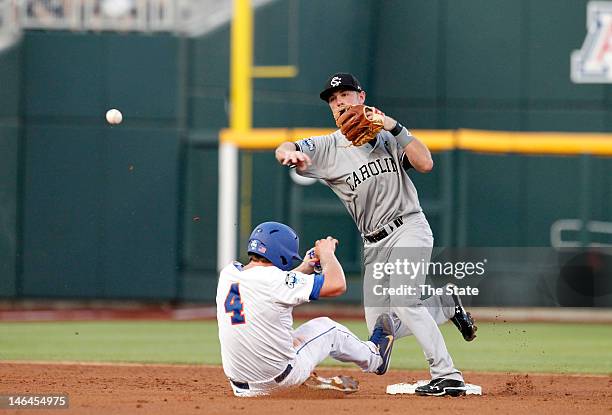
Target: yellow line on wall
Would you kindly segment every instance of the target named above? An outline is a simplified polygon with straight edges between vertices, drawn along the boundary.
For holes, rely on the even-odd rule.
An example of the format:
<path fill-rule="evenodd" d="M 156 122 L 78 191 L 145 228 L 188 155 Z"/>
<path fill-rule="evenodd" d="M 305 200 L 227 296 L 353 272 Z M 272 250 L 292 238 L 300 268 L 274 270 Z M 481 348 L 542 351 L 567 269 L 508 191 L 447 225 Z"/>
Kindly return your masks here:
<path fill-rule="evenodd" d="M 292 78 L 298 76 L 298 67 L 291 65 L 287 65 L 285 66 L 254 66 L 251 71 L 252 77 L 257 78 Z"/>
<path fill-rule="evenodd" d="M 411 134 L 423 141 L 428 146 L 431 151 L 445 151 L 455 149 L 456 131 L 450 130 L 410 130 Z"/>
<path fill-rule="evenodd" d="M 412 134 L 425 142 L 432 151 L 446 151 L 457 149 L 479 152 L 496 153 L 541 154 L 564 155 L 591 154 L 596 155 L 612 155 L 612 134 L 585 133 L 543 132 L 516 132 L 496 131 L 461 129 L 463 130 L 411 130 Z M 231 142 L 240 148 L 247 149 L 273 149 L 284 141 L 295 141 L 303 138 L 329 134 L 335 130 L 329 129 L 319 129 L 307 128 L 285 129 L 254 129 L 244 132 L 238 132 L 227 129 L 221 130 L 220 137 L 221 142 Z"/>
<path fill-rule="evenodd" d="M 287 129 L 255 129 L 248 131 L 240 131 L 229 129 L 222 129 L 220 135 L 220 140 L 223 142 L 229 142 L 234 144 L 238 147 L 244 149 L 273 149 L 281 143 L 285 141 L 290 141 L 289 130 Z"/>
<path fill-rule="evenodd" d="M 612 155 L 612 135 L 608 134 L 588 133 L 535 132 L 515 132 L 468 130 L 458 130 L 456 147 L 465 150 L 498 153 L 547 154 L 572 155 L 583 154 L 606 155 Z"/>

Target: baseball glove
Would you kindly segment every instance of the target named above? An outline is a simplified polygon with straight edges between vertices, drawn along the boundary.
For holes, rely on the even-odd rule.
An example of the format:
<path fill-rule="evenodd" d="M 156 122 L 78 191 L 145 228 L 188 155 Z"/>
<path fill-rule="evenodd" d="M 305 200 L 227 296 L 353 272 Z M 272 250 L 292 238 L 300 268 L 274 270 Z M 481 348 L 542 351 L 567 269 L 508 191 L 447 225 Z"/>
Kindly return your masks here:
<path fill-rule="evenodd" d="M 383 127 L 385 118 L 385 114 L 374 107 L 359 104 L 342 108 L 334 114 L 337 127 L 339 127 L 343 135 L 356 146 L 360 146 L 368 142 L 376 137 Z"/>

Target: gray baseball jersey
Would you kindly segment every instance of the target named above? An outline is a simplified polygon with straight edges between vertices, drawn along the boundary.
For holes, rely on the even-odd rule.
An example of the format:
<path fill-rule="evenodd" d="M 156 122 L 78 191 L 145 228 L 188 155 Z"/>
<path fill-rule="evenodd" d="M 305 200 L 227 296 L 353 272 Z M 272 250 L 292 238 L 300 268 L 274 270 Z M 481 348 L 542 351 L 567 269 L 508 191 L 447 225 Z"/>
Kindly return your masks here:
<path fill-rule="evenodd" d="M 415 251 L 401 248 L 397 251 L 380 249 L 384 247 L 425 247 L 427 254 L 407 259 L 413 262 L 428 261 L 434 238 L 420 206 L 416 189 L 404 168 L 410 166 L 401 147 L 394 136 L 386 131 L 380 131 L 374 146 L 368 144 L 358 147 L 352 146 L 339 130 L 329 135 L 306 138 L 296 143 L 300 150 L 311 157 L 312 163 L 307 169 L 298 173 L 307 177 L 322 179 L 339 197 L 363 234 L 367 234 L 387 224 L 398 217 L 416 213 L 399 229 L 390 236 L 379 242 L 370 245 L 364 254 L 365 273 L 364 278 L 364 299 L 370 294 L 371 265 L 379 261 L 391 263 L 392 259 L 385 257 L 380 259 L 379 255 L 399 255 L 403 257 Z M 445 322 L 449 317 L 442 311 L 452 314 L 453 308 L 442 310 L 442 307 L 405 306 L 401 297 L 399 307 L 390 302 L 386 307 L 371 307 L 364 303 L 368 329 L 372 331 L 374 323 L 382 311 L 394 310 L 406 328 L 400 335 L 415 334 L 429 363 L 432 378 L 442 377 L 462 381 L 462 373 L 456 369 L 437 324 Z M 438 301 L 441 305 L 441 299 L 433 298 L 431 302 Z"/>
<path fill-rule="evenodd" d="M 339 130 L 329 135 L 311 137 L 295 142 L 299 149 L 311 158 L 313 164 L 302 171 L 298 171 L 299 175 L 323 180 L 338 196 L 344 204 L 362 233 L 367 234 L 383 226 L 398 217 L 422 211 L 418 198 L 417 190 L 405 170 L 404 163 L 409 165 L 403 150 L 389 131 L 380 131 L 374 146 L 368 144 L 358 147 L 352 145 Z"/>

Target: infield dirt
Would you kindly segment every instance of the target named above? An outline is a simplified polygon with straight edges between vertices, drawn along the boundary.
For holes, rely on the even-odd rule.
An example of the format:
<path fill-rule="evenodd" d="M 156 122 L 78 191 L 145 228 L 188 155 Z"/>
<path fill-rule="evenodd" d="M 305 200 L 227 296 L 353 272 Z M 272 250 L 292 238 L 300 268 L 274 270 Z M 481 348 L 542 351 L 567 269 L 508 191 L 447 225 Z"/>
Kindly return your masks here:
<path fill-rule="evenodd" d="M 392 370 L 382 377 L 344 368 L 323 369 L 320 373 L 327 376 L 343 373 L 351 375 L 360 381 L 360 391 L 347 396 L 337 392 L 315 391 L 303 387 L 267 397 L 255 398 L 234 398 L 221 367 L 174 365 L 36 363 L 0 362 L 0 395 L 13 394 L 68 394 L 70 408 L 66 410 L 0 410 L 0 413 L 30 414 L 175 414 L 225 414 L 237 411 L 250 414 L 313 414 L 348 413 L 352 415 L 390 413 L 437 414 L 463 413 L 478 414 L 556 414 L 573 413 L 612 414 L 612 376 L 493 373 L 465 372 L 466 381 L 483 386 L 483 396 L 449 397 L 440 398 L 403 395 L 390 396 L 384 392 L 388 384 L 414 381 L 428 377 L 425 372 Z"/>

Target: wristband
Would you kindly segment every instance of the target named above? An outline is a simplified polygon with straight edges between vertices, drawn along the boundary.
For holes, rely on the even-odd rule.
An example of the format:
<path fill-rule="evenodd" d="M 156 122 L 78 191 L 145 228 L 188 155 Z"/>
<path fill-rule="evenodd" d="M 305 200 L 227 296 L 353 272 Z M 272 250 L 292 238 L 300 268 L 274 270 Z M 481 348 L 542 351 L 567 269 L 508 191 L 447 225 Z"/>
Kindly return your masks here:
<path fill-rule="evenodd" d="M 396 140 L 399 145 L 400 145 L 402 149 L 406 147 L 411 142 L 416 138 L 410 134 L 406 128 L 402 126 L 401 132 L 396 136 Z"/>
<path fill-rule="evenodd" d="M 398 136 L 404 127 L 403 126 L 398 120 L 394 128 L 390 130 L 390 133 L 394 136 Z"/>

